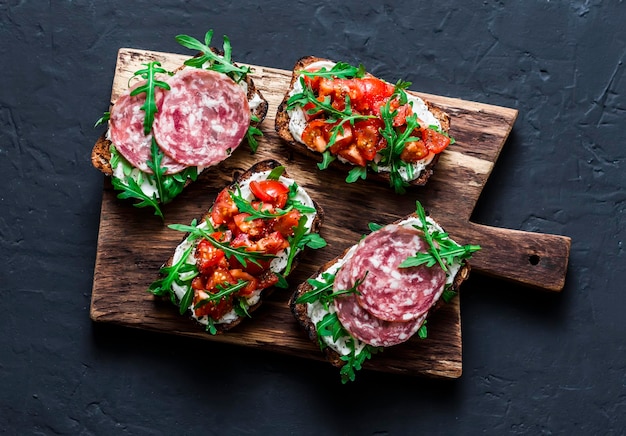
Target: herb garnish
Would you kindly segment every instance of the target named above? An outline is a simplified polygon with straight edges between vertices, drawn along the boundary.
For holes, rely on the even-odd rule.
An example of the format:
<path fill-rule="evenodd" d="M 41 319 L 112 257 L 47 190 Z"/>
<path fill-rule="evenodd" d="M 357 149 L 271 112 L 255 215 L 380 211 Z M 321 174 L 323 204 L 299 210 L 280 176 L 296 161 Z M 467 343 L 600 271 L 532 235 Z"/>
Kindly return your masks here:
<path fill-rule="evenodd" d="M 325 66 L 316 71 L 311 71 L 301 70 L 297 73 L 310 77 L 337 78 L 341 79 L 356 78 L 363 78 L 366 73 L 365 67 L 360 63 L 357 68 L 345 62 L 338 62 L 328 71 Z"/>
<path fill-rule="evenodd" d="M 257 251 L 247 251 L 245 247 L 233 247 L 226 242 L 220 242 L 210 234 L 215 231 L 209 221 L 204 221 L 208 228 L 203 228 L 198 225 L 195 218 L 190 225 L 176 224 L 171 224 L 168 227 L 174 230 L 189 233 L 188 239 L 192 241 L 199 238 L 204 238 L 215 247 L 223 251 L 227 259 L 234 257 L 245 269 L 248 261 L 260 266 L 259 260 L 271 260 L 277 256 Z"/>
<path fill-rule="evenodd" d="M 246 213 L 251 215 L 244 220 L 249 221 L 256 219 L 273 219 L 284 215 L 293 209 L 293 205 L 284 209 L 274 208 L 273 211 L 266 210 L 261 206 L 257 208 L 253 207 L 252 204 L 241 196 L 241 191 L 239 185 L 236 186 L 237 193 L 229 191 L 230 196 L 241 213 Z"/>
<path fill-rule="evenodd" d="M 189 246 L 182 254 L 179 260 L 174 265 L 163 267 L 158 272 L 165 276 L 152 283 L 147 290 L 157 296 L 164 296 L 168 294 L 174 303 L 176 303 L 174 299 L 175 297 L 172 291 L 172 284 L 175 283 L 181 286 L 188 285 L 191 290 L 190 282 L 197 274 L 197 269 L 195 265 L 187 263 L 187 260 L 191 252 L 193 247 Z M 185 280 L 181 279 L 181 275 L 185 274 Z M 185 308 L 189 306 L 189 303 Z"/>
<path fill-rule="evenodd" d="M 257 136 L 259 137 L 263 136 L 263 132 L 257 127 L 251 124 L 248 128 L 246 135 L 247 142 L 250 149 L 253 154 L 257 151 L 258 147 L 258 143 Z M 251 123 L 257 123 L 261 120 L 255 115 L 251 113 Z"/>
<path fill-rule="evenodd" d="M 177 35 L 175 38 L 178 43 L 187 48 L 200 51 L 201 54 L 184 62 L 186 65 L 198 68 L 204 68 L 225 74 L 232 78 L 235 82 L 239 82 L 245 79 L 248 74 L 252 71 L 250 67 L 240 67 L 235 65 L 231 59 L 231 52 L 232 50 L 229 38 L 226 36 L 223 37 L 223 55 L 219 55 L 213 52 L 210 46 L 214 31 L 210 30 L 205 34 L 204 43 L 188 35 Z"/>
<path fill-rule="evenodd" d="M 194 309 L 198 309 L 211 302 L 218 302 L 229 296 L 234 294 L 245 287 L 250 283 L 244 280 L 238 280 L 237 284 L 231 284 L 227 282 L 217 285 L 216 288 L 218 292 L 213 294 L 207 293 L 207 297 L 204 298 L 194 305 Z M 225 283 L 229 286 L 224 286 Z"/>
<path fill-rule="evenodd" d="M 367 275 L 355 282 L 354 286 L 346 290 L 333 291 L 335 275 L 324 271 L 320 277 L 307 280 L 313 289 L 303 294 L 296 300 L 296 304 L 312 304 L 318 302 L 329 312 L 316 324 L 316 328 L 319 346 L 323 350 L 329 346 L 321 339 L 328 336 L 332 338 L 333 342 L 337 342 L 341 338 L 345 338 L 345 345 L 350 349 L 350 353 L 340 357 L 345 363 L 340 370 L 341 380 L 344 384 L 355 379 L 355 372 L 361 369 L 363 362 L 383 349 L 366 344 L 359 343 L 343 326 L 339 320 L 335 311 L 329 311 L 329 308 L 336 296 L 359 293 L 357 289 Z M 359 345 L 361 349 L 357 352 Z"/>
<path fill-rule="evenodd" d="M 413 267 L 425 264 L 429 268 L 437 264 L 446 272 L 450 271 L 447 266 L 464 259 L 470 258 L 471 254 L 481 249 L 480 245 L 468 245 L 462 246 L 450 239 L 448 234 L 435 228 L 431 229 L 426 217 L 424 209 L 419 201 L 416 204 L 416 213 L 420 221 L 420 225 L 414 225 L 415 228 L 423 232 L 423 236 L 428 245 L 428 252 L 419 252 L 415 255 L 404 260 L 399 266 L 401 268 Z"/>
<path fill-rule="evenodd" d="M 391 102 L 397 99 L 400 107 L 408 103 L 408 98 L 405 90 L 410 86 L 410 82 L 397 81 L 392 94 L 385 105 L 381 107 L 381 116 L 385 124 L 384 129 L 379 130 L 387 143 L 386 147 L 379 151 L 382 159 L 378 162 L 378 166 L 389 166 L 390 184 L 396 193 L 403 194 L 408 184 L 401 175 L 400 171 L 403 167 L 407 171 L 412 171 L 412 165 L 401 160 L 400 156 L 407 142 L 422 140 L 411 135 L 415 129 L 420 127 L 416 114 L 412 114 L 406 118 L 406 127 L 402 132 L 393 125 L 394 119 L 398 113 L 398 110 L 391 111 Z"/>
<path fill-rule="evenodd" d="M 143 64 L 146 68 L 136 71 L 130 79 L 139 76 L 145 80 L 146 82 L 131 91 L 130 95 L 133 96 L 143 93 L 145 94 L 145 101 L 141 108 L 145 113 L 143 127 L 144 125 L 144 135 L 148 135 L 151 132 L 155 114 L 158 110 L 156 105 L 155 94 L 156 88 L 159 87 L 166 90 L 170 90 L 170 86 L 165 82 L 156 79 L 156 74 L 160 73 L 164 74 L 168 72 L 161 67 L 161 62 L 153 61 L 148 63 Z"/>
<path fill-rule="evenodd" d="M 291 272 L 292 265 L 297 252 L 307 246 L 312 249 L 317 249 L 325 247 L 327 243 L 318 233 L 307 233 L 308 230 L 306 224 L 308 218 L 304 215 L 299 218 L 297 227 L 295 227 L 293 236 L 289 237 L 290 249 L 287 260 L 287 263 L 283 274 L 286 276 Z"/>

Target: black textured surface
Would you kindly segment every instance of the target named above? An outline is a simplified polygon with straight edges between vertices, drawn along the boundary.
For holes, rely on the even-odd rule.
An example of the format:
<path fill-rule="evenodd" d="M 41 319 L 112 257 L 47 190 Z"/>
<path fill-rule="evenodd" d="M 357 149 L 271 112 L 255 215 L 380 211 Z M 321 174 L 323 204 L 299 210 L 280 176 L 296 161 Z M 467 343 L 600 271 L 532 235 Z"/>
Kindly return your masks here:
<path fill-rule="evenodd" d="M 0 175 L 0 303 L 0 429 L 17 434 L 623 434 L 626 423 L 626 356 L 624 220 L 626 174 L 623 123 L 626 106 L 624 1 L 441 1 L 415 6 L 413 2 L 297 2 L 165 1 L 66 1 L 0 0 Z M 118 47 L 129 47 L 186 53 L 172 38 L 180 32 L 200 37 L 209 27 L 232 38 L 236 60 L 289 70 L 299 56 L 310 54 L 364 64 L 375 74 L 394 80 L 400 78 L 414 82 L 413 89 L 519 109 L 519 117 L 477 208 L 474 220 L 494 226 L 571 236 L 573 242 L 566 286 L 561 294 L 545 294 L 476 275 L 465 285 L 462 305 L 465 373 L 458 381 L 444 382 L 362 372 L 351 386 L 340 386 L 336 370 L 325 364 L 256 351 L 91 324 L 88 316 L 103 177 L 90 166 L 89 151 L 100 132 L 91 126 L 107 107 Z"/>

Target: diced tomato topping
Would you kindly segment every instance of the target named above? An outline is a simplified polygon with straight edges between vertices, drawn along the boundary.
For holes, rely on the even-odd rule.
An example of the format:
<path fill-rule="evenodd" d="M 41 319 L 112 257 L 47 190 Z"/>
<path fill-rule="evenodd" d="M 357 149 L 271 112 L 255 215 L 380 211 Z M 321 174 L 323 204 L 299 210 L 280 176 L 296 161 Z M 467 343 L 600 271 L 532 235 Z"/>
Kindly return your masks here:
<path fill-rule="evenodd" d="M 270 254 L 276 254 L 286 248 L 289 247 L 289 243 L 281 233 L 277 231 L 275 231 L 262 238 L 256 242 L 256 251 L 259 251 Z"/>
<path fill-rule="evenodd" d="M 211 211 L 211 218 L 214 224 L 218 226 L 225 223 L 236 214 L 240 212 L 239 211 L 236 205 L 231 197 L 228 189 L 223 189 L 218 195 Z"/>
<path fill-rule="evenodd" d="M 263 202 L 267 202 L 277 208 L 283 208 L 288 200 L 289 188 L 281 182 L 277 180 L 263 180 L 261 181 L 252 181 L 250 184 L 250 188 L 255 197 Z"/>
<path fill-rule="evenodd" d="M 203 274 L 210 274 L 215 266 L 219 265 L 222 260 L 225 256 L 225 254 L 222 250 L 217 248 L 207 240 L 203 239 L 198 244 L 196 251 L 197 266 L 200 273 Z"/>
<path fill-rule="evenodd" d="M 353 141 L 353 130 L 350 124 L 346 122 L 341 127 L 337 128 L 337 134 L 334 143 L 331 145 L 330 150 L 332 153 L 336 154 L 342 149 L 349 146 Z M 332 134 L 329 129 L 326 133 L 327 137 L 327 141 L 330 142 Z M 330 128 L 334 127 L 337 124 L 332 124 Z"/>
<path fill-rule="evenodd" d="M 276 274 L 269 270 L 264 271 L 258 278 L 258 289 L 265 289 L 270 287 L 274 285 L 279 281 L 279 277 Z"/>
<path fill-rule="evenodd" d="M 245 297 L 250 296 L 258 287 L 258 280 L 253 276 L 249 273 L 244 271 L 241 269 L 231 269 L 230 273 L 234 279 L 238 280 L 242 280 L 248 282 L 248 283 L 243 289 L 238 292 L 238 295 Z"/>
<path fill-rule="evenodd" d="M 265 222 L 260 218 L 252 219 L 248 219 L 251 215 L 247 213 L 239 213 L 233 217 L 234 228 L 233 233 L 237 235 L 241 233 L 247 234 L 250 237 L 258 237 L 264 234 L 266 226 Z"/>
<path fill-rule="evenodd" d="M 272 223 L 272 230 L 280 232 L 284 236 L 288 237 L 294 235 L 294 228 L 298 226 L 298 223 L 302 215 L 298 210 L 294 209 L 285 214 L 281 216 L 274 219 Z"/>
<path fill-rule="evenodd" d="M 383 123 L 379 118 L 374 118 L 355 122 L 354 126 L 356 146 L 360 155 L 364 161 L 370 161 L 374 159 L 377 151 L 381 149 L 381 142 L 382 136 L 380 133 L 379 129 L 383 128 Z M 361 166 L 365 166 L 364 162 Z"/>
<path fill-rule="evenodd" d="M 232 309 L 232 299 L 224 298 L 217 301 L 209 301 L 201 305 L 201 306 L 194 310 L 194 312 L 197 317 L 208 316 L 215 320 L 219 319 L 222 317 Z M 208 292 L 201 290 L 195 292 L 193 302 L 194 302 L 194 306 L 202 301 L 207 299 L 211 293 L 217 293 L 215 292 Z"/>
<path fill-rule="evenodd" d="M 304 129 L 301 136 L 303 141 L 306 146 L 313 150 L 321 153 L 325 151 L 328 144 L 327 133 L 330 125 L 321 119 L 316 119 L 309 122 Z"/>
<path fill-rule="evenodd" d="M 404 147 L 403 151 L 400 155 L 400 159 L 406 162 L 416 162 L 421 160 L 427 157 L 430 153 L 423 140 L 419 140 L 417 141 L 407 142 Z"/>
<path fill-rule="evenodd" d="M 422 137 L 427 147 L 431 152 L 436 154 L 442 152 L 450 143 L 450 138 L 447 136 L 434 130 L 429 128 L 424 128 L 426 129 L 422 129 Z"/>

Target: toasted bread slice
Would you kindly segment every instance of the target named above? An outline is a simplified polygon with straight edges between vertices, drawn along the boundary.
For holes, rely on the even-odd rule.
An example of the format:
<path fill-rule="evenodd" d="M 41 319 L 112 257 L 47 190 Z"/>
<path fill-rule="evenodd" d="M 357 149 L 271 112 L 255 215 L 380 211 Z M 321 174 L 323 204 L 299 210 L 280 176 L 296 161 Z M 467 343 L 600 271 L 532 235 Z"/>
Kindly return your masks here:
<path fill-rule="evenodd" d="M 296 140 L 292 134 L 289 127 L 291 118 L 287 109 L 287 102 L 290 96 L 290 93 L 299 77 L 298 72 L 303 70 L 308 66 L 314 63 L 329 60 L 313 56 L 308 56 L 302 58 L 297 61 L 292 71 L 292 75 L 289 88 L 278 108 L 275 120 L 275 129 L 279 136 L 291 146 L 295 150 L 313 159 L 320 159 L 320 153 L 312 150 L 302 143 Z M 432 174 L 440 155 L 437 153 L 421 172 L 418 177 L 408 182 L 411 186 L 421 186 L 425 185 Z M 440 108 L 425 100 L 424 101 L 429 110 L 440 123 L 442 131 L 447 133 L 450 128 L 450 118 L 448 114 Z M 390 178 L 389 173 L 381 171 L 382 172 L 371 172 L 372 178 L 382 181 L 389 182 Z M 331 165 L 348 170 L 353 165 L 335 160 Z M 417 95 L 409 90 L 409 94 Z"/>
<path fill-rule="evenodd" d="M 282 165 L 278 162 L 274 160 L 266 160 L 257 163 L 247 170 L 236 176 L 232 183 L 226 188 L 235 193 L 238 186 L 260 173 L 268 172 Z M 311 201 L 316 210 L 315 215 L 309 227 L 310 229 L 308 233 L 319 233 L 321 227 L 324 219 L 324 211 L 312 198 Z M 216 333 L 222 333 L 235 327 L 248 316 L 238 314 L 232 316 L 229 322 L 214 323 Z M 260 297 L 257 302 L 247 307 L 247 312 L 251 313 L 257 309 L 262 303 L 264 298 L 274 291 L 275 287 L 272 286 L 261 291 Z M 297 253 L 291 266 L 291 271 L 295 270 L 299 258 L 302 254 L 302 251 Z M 210 209 L 203 216 L 198 218 L 198 222 L 201 223 L 211 218 Z M 175 255 L 172 255 L 161 268 L 172 266 L 175 260 Z M 190 310 L 186 310 L 190 318 L 199 323 L 198 318 L 194 317 Z M 184 244 L 190 234 L 186 234 L 181 241 L 180 245 Z M 281 176 L 290 180 L 290 178 L 286 171 Z M 267 271 L 262 274 L 273 274 Z M 171 293 L 167 299 L 172 299 Z M 283 271 L 277 271 L 276 272 L 283 273 Z"/>
<path fill-rule="evenodd" d="M 314 289 L 313 285 L 308 280 L 327 282 L 322 278 L 322 274 L 330 271 L 334 271 L 333 276 L 338 272 L 339 263 L 343 263 L 345 258 L 352 256 L 348 253 L 356 247 L 353 246 L 346 249 L 341 255 L 325 264 L 313 275 L 306 281 L 300 284 L 290 299 L 289 304 L 291 311 L 298 322 L 305 331 L 312 342 L 319 345 L 320 340 L 318 334 L 316 323 L 312 320 L 309 303 L 298 303 L 298 299 Z M 467 261 L 463 260 L 460 266 L 453 277 L 447 279 L 446 286 L 446 290 L 456 292 L 458 292 L 462 283 L 469 277 L 471 267 Z M 327 344 L 326 346 L 322 347 L 322 351 L 327 361 L 336 367 L 340 368 L 346 365 L 346 360 L 342 360 L 342 355 L 338 350 Z M 426 315 L 426 318 L 444 304 L 443 298 L 439 298 L 429 309 Z M 417 219 L 417 214 L 412 214 L 404 219 L 396 221 L 394 224 L 398 224 L 409 218 Z"/>

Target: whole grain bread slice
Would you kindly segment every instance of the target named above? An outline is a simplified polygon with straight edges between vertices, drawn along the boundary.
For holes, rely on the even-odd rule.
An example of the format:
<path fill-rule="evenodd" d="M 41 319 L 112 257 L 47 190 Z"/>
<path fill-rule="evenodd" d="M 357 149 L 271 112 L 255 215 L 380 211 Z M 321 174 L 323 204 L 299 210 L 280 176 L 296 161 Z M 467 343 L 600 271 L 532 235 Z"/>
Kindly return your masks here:
<path fill-rule="evenodd" d="M 238 185 L 251 177 L 256 173 L 268 171 L 283 165 L 279 162 L 273 159 L 269 159 L 257 163 L 248 169 L 236 175 L 231 184 L 226 187 L 230 190 L 235 191 Z M 316 215 L 312 223 L 311 228 L 311 233 L 319 233 L 324 220 L 324 210 L 318 203 L 313 200 L 313 203 L 316 210 Z M 215 327 L 218 333 L 222 333 L 231 329 L 239 324 L 246 316 L 238 316 L 233 322 L 226 324 L 216 324 Z M 262 291 L 261 298 L 256 304 L 248 308 L 248 312 L 251 313 L 257 309 L 262 303 L 264 298 L 268 297 L 275 289 L 273 286 Z M 299 259 L 303 255 L 303 250 L 296 255 L 293 262 L 291 271 L 296 269 Z M 210 215 L 210 207 L 202 216 L 197 218 L 199 223 L 205 221 Z M 171 266 L 173 262 L 174 256 L 172 255 L 160 268 Z M 285 169 L 282 175 L 287 178 L 291 178 Z M 189 235 L 187 234 L 180 240 L 181 244 Z M 190 313 L 188 317 L 195 322 Z"/>
<path fill-rule="evenodd" d="M 311 341 L 317 345 L 318 343 L 318 336 L 316 326 L 308 314 L 307 303 L 296 303 L 300 297 L 313 289 L 313 286 L 306 280 L 298 286 L 296 290 L 290 298 L 289 303 L 290 310 Z M 461 267 L 456 274 L 451 285 L 450 290 L 459 292 L 461 284 L 468 278 L 471 268 L 470 264 L 465 260 Z M 330 347 L 325 347 L 322 351 L 326 360 L 336 367 L 341 367 L 347 363 L 341 359 L 341 355 Z M 348 247 L 341 255 L 321 266 L 316 273 L 312 275 L 309 279 L 315 279 L 332 267 L 344 257 L 352 247 Z M 434 312 L 445 304 L 441 297 L 429 310 L 426 319 Z M 417 215 L 412 214 L 407 217 L 413 217 L 417 218 Z M 403 220 L 396 220 L 396 224 Z"/>
<path fill-rule="evenodd" d="M 278 107 L 275 119 L 275 129 L 279 137 L 285 141 L 295 150 L 314 160 L 319 160 L 321 154 L 312 150 L 302 143 L 297 141 L 291 133 L 289 128 L 290 116 L 287 110 L 287 102 L 294 85 L 299 76 L 298 72 L 303 70 L 309 65 L 319 61 L 328 61 L 328 59 L 312 56 L 307 56 L 298 60 L 294 66 L 292 71 L 292 75 L 289 87 L 283 99 Z M 444 110 L 428 101 L 424 100 L 430 112 L 438 119 L 441 124 L 442 130 L 447 133 L 450 128 L 450 117 Z M 425 185 L 432 174 L 440 155 L 437 154 L 417 178 L 409 182 L 410 185 L 417 186 L 421 186 Z M 384 172 L 376 173 L 372 172 L 371 177 L 380 181 L 389 182 L 390 177 L 388 173 Z M 335 160 L 331 165 L 346 170 L 352 168 L 352 165 Z M 413 91 L 407 91 L 408 93 L 416 95 Z"/>

